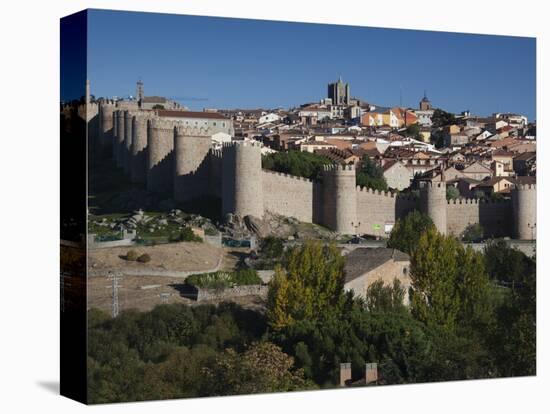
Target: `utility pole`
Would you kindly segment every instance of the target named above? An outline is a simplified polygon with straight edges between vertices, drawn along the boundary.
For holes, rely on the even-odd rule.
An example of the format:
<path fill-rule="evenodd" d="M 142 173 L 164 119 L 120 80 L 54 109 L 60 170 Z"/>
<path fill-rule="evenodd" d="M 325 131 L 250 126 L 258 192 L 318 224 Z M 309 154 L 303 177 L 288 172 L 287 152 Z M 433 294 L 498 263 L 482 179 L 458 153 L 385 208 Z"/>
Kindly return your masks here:
<path fill-rule="evenodd" d="M 108 275 L 108 279 L 112 281 L 112 317 L 115 318 L 119 315 L 119 302 L 118 289 L 121 287 L 118 283 L 122 278 L 120 273 L 115 273 L 110 271 Z"/>

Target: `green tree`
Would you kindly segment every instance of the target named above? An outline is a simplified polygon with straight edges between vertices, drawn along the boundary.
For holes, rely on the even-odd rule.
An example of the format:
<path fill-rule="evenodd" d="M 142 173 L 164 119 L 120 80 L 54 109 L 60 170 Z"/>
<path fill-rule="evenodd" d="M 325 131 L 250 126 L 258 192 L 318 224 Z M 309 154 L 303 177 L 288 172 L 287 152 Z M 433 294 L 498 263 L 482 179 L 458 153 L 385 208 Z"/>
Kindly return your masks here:
<path fill-rule="evenodd" d="M 441 109 L 435 109 L 431 119 L 432 119 L 432 124 L 434 128 L 437 128 L 453 124 L 455 122 L 455 118 L 454 114 L 445 111 Z"/>
<path fill-rule="evenodd" d="M 267 305 L 267 313 L 269 322 L 272 328 L 280 329 L 298 320 L 319 318 L 332 311 L 339 305 L 343 293 L 344 275 L 343 271 L 344 260 L 335 245 L 325 246 L 321 243 L 310 241 L 301 246 L 296 246 L 287 253 L 285 268 L 278 266 L 275 271 L 275 275 L 270 283 Z"/>
<path fill-rule="evenodd" d="M 332 164 L 332 161 L 326 157 L 314 153 L 292 150 L 285 152 L 280 152 L 264 155 L 262 158 L 262 168 L 270 170 L 310 179 L 320 179 L 324 166 Z"/>
<path fill-rule="evenodd" d="M 211 388 L 207 395 L 225 395 L 246 394 L 302 390 L 315 388 L 315 385 L 304 378 L 303 370 L 294 368 L 294 359 L 286 354 L 277 346 L 268 342 L 254 344 L 241 355 L 231 349 L 227 350 L 205 371 Z"/>
<path fill-rule="evenodd" d="M 393 228 L 388 241 L 387 246 L 407 253 L 412 254 L 416 248 L 421 235 L 430 228 L 434 228 L 434 224 L 429 216 L 416 210 L 414 210 L 404 218 L 397 221 Z"/>
<path fill-rule="evenodd" d="M 356 171 L 356 184 L 361 187 L 365 187 L 370 188 L 375 190 L 386 191 L 388 190 L 387 182 L 383 174 L 383 170 L 372 160 L 366 155 L 363 158 L 360 168 Z"/>
<path fill-rule="evenodd" d="M 522 252 L 509 246 L 507 242 L 503 239 L 494 239 L 487 242 L 484 249 L 484 255 L 486 268 L 489 275 L 493 280 L 507 282 L 520 281 L 525 275 L 534 273 L 534 261 L 529 258 Z"/>
<path fill-rule="evenodd" d="M 484 233 L 483 227 L 478 223 L 474 223 L 467 226 L 465 230 L 463 232 L 461 236 L 461 240 L 468 242 L 477 242 L 483 239 Z"/>
<path fill-rule="evenodd" d="M 367 289 L 365 301 L 365 306 L 368 311 L 382 311 L 386 312 L 393 311 L 403 311 L 407 308 L 403 304 L 406 293 L 398 279 L 394 279 L 392 285 L 386 286 L 383 281 L 380 279 L 371 284 Z"/>
<path fill-rule="evenodd" d="M 457 264 L 456 243 L 454 239 L 445 237 L 431 227 L 419 237 L 418 245 L 413 254 L 411 262 L 411 311 L 416 318 L 425 323 L 433 323 L 448 328 L 454 328 L 460 309 L 460 303 L 456 283 Z"/>
<path fill-rule="evenodd" d="M 459 198 L 460 196 L 460 194 L 459 189 L 453 186 L 448 186 L 446 190 L 446 196 L 447 200 L 455 200 Z"/>
<path fill-rule="evenodd" d="M 277 259 L 281 257 L 283 253 L 284 249 L 284 244 L 283 239 L 277 237 L 269 236 L 261 240 L 261 250 L 262 256 L 268 259 Z"/>
<path fill-rule="evenodd" d="M 418 140 L 423 140 L 423 138 L 420 132 L 420 125 L 417 123 L 413 123 L 415 124 L 408 125 L 406 129 L 405 134 L 406 136 L 411 137 Z"/>
<path fill-rule="evenodd" d="M 489 278 L 485 270 L 483 256 L 469 247 L 465 249 L 455 238 L 439 234 L 435 228 L 430 228 L 420 237 L 418 247 L 411 258 L 411 311 L 415 317 L 429 325 L 433 324 L 452 331 L 458 327 L 478 327 L 489 322 L 491 310 L 489 298 L 490 294 Z"/>

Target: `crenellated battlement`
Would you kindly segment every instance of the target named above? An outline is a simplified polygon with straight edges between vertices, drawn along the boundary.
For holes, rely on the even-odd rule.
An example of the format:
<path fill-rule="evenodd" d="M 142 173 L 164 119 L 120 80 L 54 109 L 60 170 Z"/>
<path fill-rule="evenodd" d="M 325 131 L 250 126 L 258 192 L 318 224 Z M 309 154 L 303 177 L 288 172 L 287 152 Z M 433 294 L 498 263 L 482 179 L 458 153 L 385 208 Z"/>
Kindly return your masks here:
<path fill-rule="evenodd" d="M 262 172 L 266 173 L 271 174 L 285 178 L 298 181 L 313 183 L 314 181 L 310 179 L 303 177 L 296 176 L 284 173 L 274 171 L 265 169 L 262 169 Z"/>
<path fill-rule="evenodd" d="M 176 135 L 181 136 L 205 137 L 212 137 L 212 129 L 208 127 L 200 127 L 190 126 L 192 127 L 181 125 L 176 125 Z"/>
<path fill-rule="evenodd" d="M 172 131 L 173 132 L 176 125 L 176 122 L 172 120 L 161 119 L 157 117 L 152 117 L 149 122 L 151 128 L 160 131 L 168 132 Z"/>
<path fill-rule="evenodd" d="M 323 171 L 328 173 L 335 172 L 333 173 L 342 172 L 355 172 L 355 167 L 352 165 L 333 164 L 323 165 Z"/>
<path fill-rule="evenodd" d="M 261 148 L 263 144 L 258 141 L 248 140 L 250 141 L 246 141 L 242 140 L 244 141 L 239 141 L 223 142 L 222 145 L 223 148 L 227 148 L 244 147 L 254 147 Z"/>
<path fill-rule="evenodd" d="M 463 197 L 452 200 L 447 200 L 447 204 L 449 205 L 472 204 L 503 204 L 510 203 L 510 199 L 500 199 L 466 198 L 461 198 Z"/>
<path fill-rule="evenodd" d="M 217 159 L 221 159 L 223 155 L 223 153 L 221 149 L 217 149 L 211 148 L 210 151 L 210 155 L 215 158 Z"/>
<path fill-rule="evenodd" d="M 433 182 L 429 181 L 427 182 L 426 182 L 424 187 L 422 189 L 429 189 L 438 188 L 438 189 L 445 188 L 446 190 L 446 182 Z"/>
<path fill-rule="evenodd" d="M 377 190 L 366 187 L 356 186 L 356 191 L 360 193 L 366 193 L 374 195 L 379 196 L 394 198 L 396 197 L 396 193 L 391 191 L 390 190 L 386 191 Z"/>
<path fill-rule="evenodd" d="M 533 190 L 531 191 L 536 191 L 536 184 L 516 184 L 514 187 L 515 190 L 524 191 Z"/>

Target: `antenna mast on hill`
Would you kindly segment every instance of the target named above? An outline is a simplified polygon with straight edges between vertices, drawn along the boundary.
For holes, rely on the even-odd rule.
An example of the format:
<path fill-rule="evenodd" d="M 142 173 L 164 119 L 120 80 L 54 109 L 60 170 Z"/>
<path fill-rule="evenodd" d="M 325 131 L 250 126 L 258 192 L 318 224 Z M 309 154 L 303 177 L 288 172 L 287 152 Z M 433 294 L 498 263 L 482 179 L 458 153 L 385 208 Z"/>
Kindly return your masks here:
<path fill-rule="evenodd" d="M 118 290 L 121 286 L 117 283 L 122 279 L 120 274 L 118 273 L 109 272 L 108 279 L 112 281 L 112 317 L 115 318 L 118 316 L 119 312 L 119 303 Z"/>

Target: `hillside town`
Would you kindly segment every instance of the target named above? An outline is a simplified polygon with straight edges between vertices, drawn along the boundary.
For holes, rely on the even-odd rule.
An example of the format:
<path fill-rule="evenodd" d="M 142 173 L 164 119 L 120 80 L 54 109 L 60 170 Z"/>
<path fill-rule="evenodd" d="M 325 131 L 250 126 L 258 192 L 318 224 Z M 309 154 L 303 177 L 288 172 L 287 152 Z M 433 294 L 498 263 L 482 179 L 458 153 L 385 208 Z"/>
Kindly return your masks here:
<path fill-rule="evenodd" d="M 481 116 L 466 110 L 458 114 L 450 114 L 431 102 L 426 94 L 419 100 L 418 108 L 381 107 L 350 96 L 350 85 L 340 79 L 328 85 L 328 96 L 315 103 L 308 103 L 289 109 L 217 110 L 234 121 L 235 139 L 261 140 L 267 151 L 300 150 L 322 155 L 338 163 L 358 164 L 366 155 L 381 167 L 389 188 L 400 191 L 416 187 L 419 181 L 432 180 L 444 173 L 448 185 L 457 188 L 460 196 L 468 198 L 487 196 L 509 196 L 513 184 L 536 183 L 536 123 L 530 122 L 525 115 L 512 113 L 497 113 Z"/>

